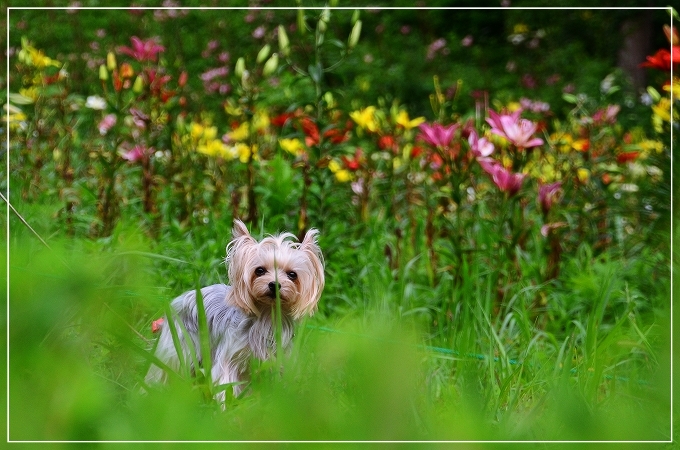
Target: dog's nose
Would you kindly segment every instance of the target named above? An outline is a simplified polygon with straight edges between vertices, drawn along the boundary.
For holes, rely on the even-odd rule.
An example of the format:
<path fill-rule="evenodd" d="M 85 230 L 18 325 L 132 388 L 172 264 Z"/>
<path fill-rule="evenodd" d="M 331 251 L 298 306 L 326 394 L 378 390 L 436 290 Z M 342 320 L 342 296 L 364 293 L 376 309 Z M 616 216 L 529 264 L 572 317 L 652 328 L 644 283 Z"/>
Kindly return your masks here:
<path fill-rule="evenodd" d="M 272 282 L 269 283 L 268 286 L 269 289 L 272 294 L 275 294 L 278 286 L 279 291 L 281 287 L 281 285 L 280 284 L 272 281 Z"/>

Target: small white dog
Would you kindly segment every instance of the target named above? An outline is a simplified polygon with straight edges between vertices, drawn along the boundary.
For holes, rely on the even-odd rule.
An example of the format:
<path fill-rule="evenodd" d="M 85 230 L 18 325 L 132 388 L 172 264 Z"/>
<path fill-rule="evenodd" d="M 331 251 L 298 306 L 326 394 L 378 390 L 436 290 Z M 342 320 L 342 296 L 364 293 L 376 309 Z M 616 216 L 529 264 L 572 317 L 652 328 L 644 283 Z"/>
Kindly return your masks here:
<path fill-rule="evenodd" d="M 281 304 L 282 318 L 282 346 L 287 348 L 293 336 L 294 322 L 304 316 L 313 314 L 325 284 L 323 257 L 316 240 L 318 230 L 310 229 L 301 243 L 290 240 L 295 235 L 288 233 L 266 237 L 260 243 L 251 236 L 243 222 L 235 219 L 232 240 L 227 247 L 226 263 L 230 285 L 216 284 L 201 289 L 209 332 L 212 364 L 212 380 L 218 385 L 243 381 L 248 378 L 249 360 L 251 356 L 264 360 L 271 358 L 275 352 L 275 314 L 277 289 Z M 181 320 L 197 354 L 197 360 L 201 362 L 196 296 L 193 290 L 178 296 L 171 304 L 175 321 Z M 154 322 L 160 335 L 155 355 L 173 370 L 179 369 L 179 360 L 168 321 L 161 320 Z M 152 364 L 146 377 L 147 384 L 165 381 L 168 377 L 161 368 Z M 191 365 L 190 351 L 181 327 L 176 324 L 177 333 L 186 362 Z M 233 387 L 234 395 L 241 393 L 242 386 L 238 384 Z M 222 391 L 217 400 L 225 399 Z"/>

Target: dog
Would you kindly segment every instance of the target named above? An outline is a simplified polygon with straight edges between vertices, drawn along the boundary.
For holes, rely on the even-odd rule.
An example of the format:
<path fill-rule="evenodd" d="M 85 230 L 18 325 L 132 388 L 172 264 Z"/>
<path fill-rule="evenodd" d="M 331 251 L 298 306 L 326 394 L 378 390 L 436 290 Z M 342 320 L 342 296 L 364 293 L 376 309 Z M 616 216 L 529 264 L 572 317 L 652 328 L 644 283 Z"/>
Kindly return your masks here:
<path fill-rule="evenodd" d="M 290 346 L 296 321 L 315 312 L 325 284 L 323 256 L 317 242 L 318 230 L 310 229 L 299 243 L 291 232 L 266 237 L 259 242 L 251 236 L 243 222 L 234 220 L 233 239 L 227 246 L 226 264 L 230 285 L 216 284 L 201 289 L 209 332 L 212 367 L 211 376 L 216 386 L 233 383 L 234 397 L 243 391 L 243 382 L 248 380 L 249 361 L 252 356 L 263 361 L 272 358 L 276 353 L 275 331 L 276 297 L 280 299 L 282 333 L 281 344 L 284 349 Z M 193 289 L 172 300 L 171 309 L 183 358 L 195 373 L 188 343 L 189 338 L 201 364 L 196 293 Z M 167 317 L 153 323 L 159 334 L 155 356 L 173 370 L 178 370 L 180 362 Z M 159 367 L 152 364 L 145 378 L 147 385 L 165 382 L 168 375 Z M 217 400 L 224 400 L 225 391 L 216 395 Z M 184 329 L 178 325 L 176 321 L 181 321 Z"/>

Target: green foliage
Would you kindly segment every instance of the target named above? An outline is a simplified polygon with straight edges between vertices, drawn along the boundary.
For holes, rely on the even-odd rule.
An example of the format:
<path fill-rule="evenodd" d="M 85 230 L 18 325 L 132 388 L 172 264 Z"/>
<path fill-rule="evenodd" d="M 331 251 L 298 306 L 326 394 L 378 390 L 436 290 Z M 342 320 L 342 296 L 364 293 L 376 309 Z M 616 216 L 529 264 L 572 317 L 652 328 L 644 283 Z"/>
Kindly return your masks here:
<path fill-rule="evenodd" d="M 677 120 L 677 94 L 652 86 L 643 105 L 614 61 L 621 24 L 631 13 L 591 10 L 461 10 L 324 10 L 320 9 L 110 11 L 11 10 L 10 31 L 9 174 L 0 184 L 10 190 L 12 205 L 35 230 L 35 235 L 13 214 L 9 219 L 9 437 L 13 440 L 659 440 L 669 437 L 670 205 L 670 130 Z M 253 361 L 245 396 L 233 397 L 230 386 L 212 386 L 209 361 L 198 364 L 197 351 L 208 355 L 205 316 L 199 317 L 202 341 L 162 386 L 145 386 L 144 375 L 155 359 L 151 321 L 169 313 L 169 301 L 180 293 L 227 280 L 224 256 L 234 218 L 243 218 L 257 237 L 285 230 L 301 235 L 311 227 L 319 228 L 327 282 L 316 315 L 298 324 L 292 350 L 275 361 Z M 213 398 L 224 389 L 224 406 Z"/>
<path fill-rule="evenodd" d="M 534 320 L 529 298 L 536 292 L 522 288 L 499 315 L 494 295 L 480 265 L 469 266 L 471 282 L 459 288 L 439 287 L 432 292 L 416 278 L 402 283 L 371 269 L 348 284 L 329 267 L 327 295 L 363 293 L 363 305 L 344 315 L 317 316 L 299 325 L 292 351 L 282 359 L 282 370 L 275 361 L 253 363 L 253 376 L 245 396 L 237 399 L 227 396 L 225 412 L 201 388 L 202 382 L 179 373 L 167 385 L 142 392 L 141 383 L 153 350 L 149 322 L 159 298 L 175 295 L 160 285 L 150 243 L 119 239 L 115 244 L 85 242 L 80 240 L 52 241 L 51 251 L 27 236 L 17 236 L 11 246 L 10 287 L 10 440 L 445 440 L 664 439 L 668 432 L 668 381 L 658 377 L 669 370 L 664 356 L 668 338 L 664 319 L 652 326 L 644 314 L 631 307 L 611 320 L 602 314 L 552 312 L 565 322 L 567 330 L 542 329 Z M 416 310 L 405 311 L 402 292 L 453 298 L 453 328 L 444 335 L 432 335 Z M 601 261 L 582 269 L 608 273 L 609 282 L 598 288 L 585 281 L 574 281 L 573 290 L 554 291 L 549 303 L 575 304 L 587 291 L 619 296 L 625 277 L 614 262 Z M 369 254 L 376 241 L 369 238 L 359 245 Z M 599 324 L 579 323 L 579 317 Z M 594 297 L 594 309 L 603 301 Z M 173 275 L 188 270 L 182 265 Z M 435 316 L 446 321 L 446 313 Z"/>

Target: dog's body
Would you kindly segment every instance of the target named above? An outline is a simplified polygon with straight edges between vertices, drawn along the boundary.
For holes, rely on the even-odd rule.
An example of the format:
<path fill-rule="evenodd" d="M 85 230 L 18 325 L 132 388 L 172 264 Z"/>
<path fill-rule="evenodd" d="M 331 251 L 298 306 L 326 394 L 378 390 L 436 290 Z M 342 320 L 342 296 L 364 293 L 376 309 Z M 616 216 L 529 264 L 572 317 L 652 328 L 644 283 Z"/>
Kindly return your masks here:
<path fill-rule="evenodd" d="M 210 338 L 212 368 L 211 377 L 216 385 L 238 382 L 246 379 L 251 355 L 263 361 L 272 357 L 276 349 L 274 315 L 277 293 L 281 303 L 282 319 L 282 347 L 287 347 L 292 339 L 295 321 L 306 315 L 313 314 L 324 286 L 323 258 L 316 242 L 317 230 L 310 230 L 301 243 L 291 242 L 293 235 L 289 233 L 268 237 L 259 242 L 252 238 L 242 222 L 235 220 L 234 239 L 227 248 L 227 266 L 231 286 L 220 284 L 212 285 L 201 289 Z M 173 320 L 181 321 L 192 342 L 198 361 L 202 361 L 200 350 L 198 326 L 198 315 L 195 291 L 187 291 L 172 301 Z M 166 319 L 159 328 L 160 335 L 155 355 L 173 370 L 179 369 L 179 359 L 168 322 Z M 164 370 L 152 364 L 145 381 L 150 384 L 165 381 Z M 191 363 L 190 350 L 181 326 L 175 326 L 182 350 L 184 362 Z M 242 389 L 242 385 L 234 385 L 234 394 L 238 395 Z"/>

